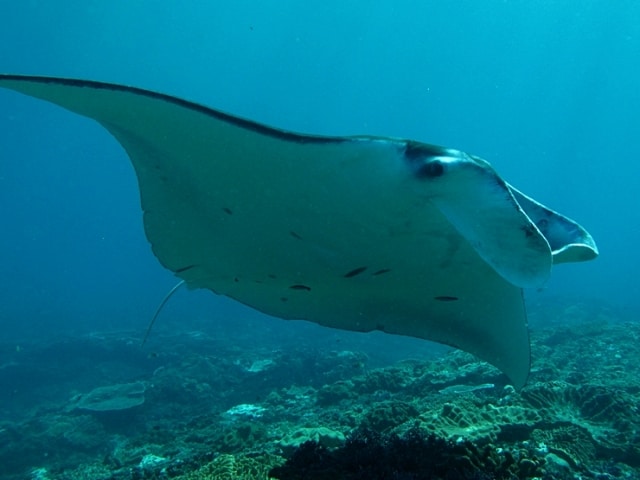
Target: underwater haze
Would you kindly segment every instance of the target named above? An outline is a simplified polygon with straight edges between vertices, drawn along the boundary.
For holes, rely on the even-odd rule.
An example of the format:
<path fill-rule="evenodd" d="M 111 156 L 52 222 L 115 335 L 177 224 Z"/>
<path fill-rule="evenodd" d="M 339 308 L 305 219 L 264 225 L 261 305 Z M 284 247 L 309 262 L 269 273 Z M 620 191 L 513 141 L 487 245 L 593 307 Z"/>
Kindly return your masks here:
<path fill-rule="evenodd" d="M 339 136 L 363 134 L 407 138 L 458 149 L 486 159 L 507 182 L 543 204 L 577 221 L 593 235 L 601 254 L 595 261 L 556 266 L 545 288 L 524 290 L 532 329 L 561 324 L 567 314 L 567 331 L 580 331 L 580 322 L 614 318 L 637 327 L 640 308 L 640 251 L 640 2 L 635 0 L 437 1 L 352 0 L 116 1 L 3 1 L 0 6 L 0 73 L 68 77 L 129 85 L 165 93 L 271 126 L 302 133 Z M 178 281 L 155 257 L 145 236 L 136 175 L 124 150 L 100 124 L 48 103 L 0 88 L 0 252 L 0 344 L 19 353 L 33 340 L 48 342 L 127 331 L 126 342 L 138 344 L 163 297 Z M 169 336 L 194 335 L 212 325 L 218 338 L 208 346 L 221 356 L 237 352 L 249 373 L 303 354 L 295 348 L 305 346 L 362 352 L 380 363 L 450 351 L 427 342 L 378 334 L 350 334 L 300 322 L 276 320 L 211 292 L 180 289 L 165 306 L 151 335 L 151 349 L 134 354 L 136 368 L 73 386 L 58 383 L 57 401 L 65 403 L 73 392 L 88 392 L 113 378 L 113 384 L 143 380 L 168 365 L 157 359 L 171 351 Z M 250 390 L 254 400 L 242 396 L 240 382 L 222 404 L 224 409 L 261 401 L 270 396 L 268 390 Z M 31 459 L 27 465 L 15 465 L 0 474 L 49 479 Z M 352 381 L 332 363 L 329 376 L 313 378 L 312 387 L 320 390 L 325 383 Z M 0 443 L 9 428 L 1 422 L 19 414 L 16 405 L 3 406 L 0 394 Z M 2 370 L 19 362 L 0 348 L 0 383 L 7 380 Z M 473 376 L 477 398 L 498 381 Z M 371 387 L 372 403 L 393 401 L 383 389 Z M 459 394 L 459 382 L 452 380 L 436 392 Z M 581 391 L 566 398 L 597 396 L 597 391 Z M 350 363 L 360 369 L 366 360 L 355 354 Z M 315 358 L 303 367 L 313 369 L 327 360 Z M 606 341 L 597 348 L 622 356 Z M 640 469 L 640 453 L 636 464 L 622 456 L 615 459 Z M 180 360 L 195 354 L 187 348 L 179 351 Z M 32 398 L 34 411 L 48 397 Z M 585 382 L 591 370 L 586 367 L 576 386 Z M 248 355 L 252 347 L 266 349 L 259 355 Z M 108 434 L 119 427 L 100 423 Z M 134 461 L 146 458 L 152 450 L 144 450 Z M 265 350 L 281 352 L 264 360 Z M 165 411 L 166 418 L 175 418 L 177 411 Z M 121 352 L 115 347 L 99 355 Z M 553 375 L 535 381 L 554 381 Z"/>
<path fill-rule="evenodd" d="M 3 2 L 0 18 L 0 70 L 11 73 L 73 77 L 120 83 L 164 92 L 288 130 L 329 135 L 370 134 L 404 137 L 464 150 L 487 159 L 505 179 L 538 200 L 586 225 L 596 240 L 602 255 L 594 262 L 557 267 L 544 292 L 526 292 L 532 306 L 550 295 L 607 303 L 631 314 L 639 309 L 640 285 L 637 281 L 640 173 L 638 132 L 640 37 L 638 2 L 487 1 L 421 2 L 186 2 L 178 7 L 172 2 Z M 144 237 L 135 175 L 122 148 L 99 125 L 54 106 L 0 90 L 2 152 L 0 186 L 3 224 L 1 285 L 3 333 L 129 327 L 144 329 L 148 317 L 175 279 L 157 263 Z M 208 315 L 229 303 L 189 292 L 172 300 L 183 316 Z"/>

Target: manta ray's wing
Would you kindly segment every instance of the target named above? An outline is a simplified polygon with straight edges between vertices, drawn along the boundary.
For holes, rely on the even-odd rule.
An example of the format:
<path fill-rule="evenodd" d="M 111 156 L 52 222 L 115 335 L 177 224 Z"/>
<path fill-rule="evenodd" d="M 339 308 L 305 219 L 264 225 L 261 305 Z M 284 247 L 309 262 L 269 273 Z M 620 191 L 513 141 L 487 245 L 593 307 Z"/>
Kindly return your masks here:
<path fill-rule="evenodd" d="M 133 164 L 138 178 L 146 234 L 159 261 L 193 288 L 206 288 L 283 319 L 304 319 L 340 329 L 363 331 L 379 330 L 433 340 L 466 350 L 500 368 L 518 388 L 525 383 L 529 368 L 529 343 L 521 287 L 541 285 L 547 279 L 555 253 L 572 260 L 596 256 L 595 244 L 582 227 L 513 190 L 484 161 L 457 151 L 404 140 L 378 137 L 322 137 L 303 135 L 278 130 L 163 94 L 122 86 L 81 80 L 0 75 L 0 86 L 41 98 L 98 121 L 122 144 Z M 540 229 L 524 211 L 530 209 L 546 223 Z M 555 233 L 552 246 L 543 231 Z M 579 258 L 570 254 L 577 249 L 587 254 Z"/>

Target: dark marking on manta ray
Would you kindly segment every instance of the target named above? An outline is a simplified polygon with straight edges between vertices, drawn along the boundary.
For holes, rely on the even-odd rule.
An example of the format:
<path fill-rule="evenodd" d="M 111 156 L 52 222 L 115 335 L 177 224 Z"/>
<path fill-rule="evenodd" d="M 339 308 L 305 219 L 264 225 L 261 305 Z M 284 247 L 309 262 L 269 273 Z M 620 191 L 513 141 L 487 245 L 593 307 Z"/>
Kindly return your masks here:
<path fill-rule="evenodd" d="M 451 151 L 445 148 L 433 145 L 425 144 L 413 141 L 407 141 L 403 153 L 408 165 L 416 178 L 422 179 L 435 178 L 441 176 L 445 173 L 445 164 L 439 159 L 442 157 L 447 157 L 451 156 Z"/>
<path fill-rule="evenodd" d="M 429 157 L 449 156 L 449 149 L 435 145 L 427 144 L 414 141 L 407 141 L 404 150 L 404 156 L 412 162 L 417 160 L 422 161 Z"/>
<path fill-rule="evenodd" d="M 276 279 L 277 277 L 276 275 L 272 274 L 268 274 L 268 277 L 271 279 Z"/>
<path fill-rule="evenodd" d="M 372 275 L 375 276 L 387 273 L 391 271 L 391 269 L 387 268 L 383 269 L 381 269 L 373 273 Z"/>
<path fill-rule="evenodd" d="M 536 224 L 539 230 L 541 230 L 543 233 L 547 229 L 549 222 L 548 220 L 543 218 L 543 219 L 538 220 L 538 221 Z"/>
<path fill-rule="evenodd" d="M 302 240 L 302 237 L 295 232 L 293 231 L 291 231 L 289 232 L 291 236 L 297 239 Z"/>
<path fill-rule="evenodd" d="M 448 302 L 457 301 L 458 299 L 458 297 L 452 296 L 448 296 L 444 295 L 442 296 L 438 296 L 434 297 L 434 299 L 439 301 Z"/>
<path fill-rule="evenodd" d="M 482 170 L 482 175 L 489 177 L 490 180 L 495 183 L 499 190 L 508 191 L 511 187 L 499 176 L 494 172 L 487 170 Z M 474 160 L 482 162 L 482 158 L 472 155 L 468 155 Z"/>
<path fill-rule="evenodd" d="M 347 137 L 304 135 L 274 128 L 249 120 L 233 116 L 190 101 L 178 98 L 165 94 L 135 87 L 112 84 L 96 81 L 62 78 L 53 78 L 33 76 L 3 75 L 4 80 L 17 79 L 23 81 L 27 80 L 35 83 L 61 85 L 109 91 L 124 92 L 161 101 L 197 112 L 241 128 L 272 137 L 301 144 L 338 144 L 356 142 L 360 140 Z"/>
<path fill-rule="evenodd" d="M 300 284 L 296 284 L 291 286 L 288 288 L 295 290 L 301 290 L 310 291 L 311 289 L 310 287 L 305 285 Z"/>
<path fill-rule="evenodd" d="M 524 231 L 526 237 L 528 238 L 533 236 L 536 232 L 536 227 L 535 227 L 532 225 L 527 225 L 520 228 Z"/>
<path fill-rule="evenodd" d="M 181 273 L 191 269 L 197 266 L 196 264 L 191 264 L 174 270 L 175 273 Z"/>
<path fill-rule="evenodd" d="M 288 300 L 288 298 L 286 297 L 282 297 L 279 299 L 283 302 L 287 302 Z"/>
<path fill-rule="evenodd" d="M 345 278 L 351 278 L 360 274 L 364 272 L 369 267 L 364 266 L 363 267 L 359 267 L 350 271 L 342 276 Z"/>
<path fill-rule="evenodd" d="M 445 168 L 443 163 L 438 160 L 430 160 L 417 167 L 414 173 L 415 176 L 420 179 L 429 178 L 434 178 L 442 176 L 445 172 Z"/>
<path fill-rule="evenodd" d="M 232 215 L 233 213 L 234 212 L 230 209 L 226 207 L 223 207 L 222 210 L 229 215 Z"/>

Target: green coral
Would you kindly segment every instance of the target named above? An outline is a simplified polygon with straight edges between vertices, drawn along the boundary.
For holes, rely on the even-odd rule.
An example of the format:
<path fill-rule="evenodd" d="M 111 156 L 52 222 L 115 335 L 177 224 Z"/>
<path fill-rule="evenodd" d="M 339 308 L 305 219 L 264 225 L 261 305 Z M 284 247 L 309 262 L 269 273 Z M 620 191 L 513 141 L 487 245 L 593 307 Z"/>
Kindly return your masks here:
<path fill-rule="evenodd" d="M 585 429 L 570 423 L 558 424 L 555 428 L 538 429 L 534 430 L 531 435 L 531 439 L 541 445 L 545 445 L 549 452 L 557 456 L 566 462 L 574 469 L 582 465 L 590 464 L 596 457 L 596 445 L 590 433 Z"/>
<path fill-rule="evenodd" d="M 177 480 L 269 480 L 268 472 L 275 467 L 282 465 L 284 461 L 281 457 L 265 454 L 253 457 L 243 455 L 221 454 L 213 460 L 194 471 L 188 473 L 177 478 Z"/>
<path fill-rule="evenodd" d="M 254 445 L 262 445 L 266 440 L 266 430 L 263 424 L 248 420 L 238 420 L 223 428 L 215 443 L 219 445 L 221 450 L 226 453 L 234 453 L 249 449 Z"/>
<path fill-rule="evenodd" d="M 527 438 L 528 434 L 541 419 L 540 415 L 534 410 L 515 405 L 496 405 L 489 403 L 479 405 L 468 398 L 461 398 L 454 402 L 448 402 L 424 412 L 420 417 L 425 428 L 429 431 L 445 438 L 460 437 L 474 441 L 493 442 L 497 439 L 515 441 Z"/>
<path fill-rule="evenodd" d="M 559 417 L 580 423 L 595 425 L 611 425 L 617 428 L 628 428 L 633 425 L 638 425 L 634 399 L 626 392 L 600 385 L 587 384 L 578 386 L 558 381 L 551 382 L 540 382 L 525 388 L 521 393 L 523 398 L 534 408 L 547 411 L 555 417 Z"/>
<path fill-rule="evenodd" d="M 317 404 L 321 406 L 326 406 L 338 404 L 340 401 L 348 399 L 350 400 L 358 397 L 354 389 L 354 384 L 350 381 L 339 381 L 332 384 L 323 386 L 317 393 Z"/>
<path fill-rule="evenodd" d="M 406 422 L 414 418 L 419 414 L 418 410 L 412 405 L 406 402 L 398 401 L 386 401 L 374 404 L 364 417 L 361 427 L 368 428 L 377 432 L 385 432 Z"/>
<path fill-rule="evenodd" d="M 632 395 L 619 389 L 598 385 L 587 384 L 578 386 L 563 382 L 555 381 L 551 382 L 540 382 L 524 389 L 521 394 L 528 404 L 539 410 L 546 419 L 553 423 L 562 422 L 570 422 L 588 432 L 595 443 L 602 457 L 619 459 L 635 466 L 640 465 L 640 449 L 632 439 L 640 429 L 640 421 L 638 420 L 636 403 Z"/>
<path fill-rule="evenodd" d="M 388 368 L 369 371 L 364 376 L 358 376 L 353 379 L 353 383 L 355 388 L 358 393 L 363 394 L 372 393 L 379 390 L 384 390 L 390 392 L 397 392 L 406 387 L 404 371 L 402 367 L 388 367 Z"/>

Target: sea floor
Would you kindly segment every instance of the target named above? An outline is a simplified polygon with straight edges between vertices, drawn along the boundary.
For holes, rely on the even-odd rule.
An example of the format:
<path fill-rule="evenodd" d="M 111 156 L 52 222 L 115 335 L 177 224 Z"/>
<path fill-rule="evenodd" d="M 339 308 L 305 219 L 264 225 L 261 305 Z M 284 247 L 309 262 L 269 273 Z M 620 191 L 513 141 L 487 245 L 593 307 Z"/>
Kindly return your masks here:
<path fill-rule="evenodd" d="M 285 346 L 248 335 L 240 343 L 203 331 L 173 333 L 166 329 L 155 333 L 151 344 L 141 349 L 139 335 L 125 332 L 99 333 L 51 340 L 0 343 L 0 479 L 148 479 L 387 478 L 392 479 L 489 478 L 593 479 L 640 478 L 640 322 L 623 322 L 609 311 L 594 312 L 578 304 L 556 312 L 546 326 L 532 329 L 532 372 L 527 386 L 517 393 L 498 370 L 462 351 L 442 349 L 430 356 L 386 363 L 356 344 L 340 342 L 317 344 L 309 337 Z"/>

